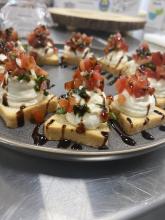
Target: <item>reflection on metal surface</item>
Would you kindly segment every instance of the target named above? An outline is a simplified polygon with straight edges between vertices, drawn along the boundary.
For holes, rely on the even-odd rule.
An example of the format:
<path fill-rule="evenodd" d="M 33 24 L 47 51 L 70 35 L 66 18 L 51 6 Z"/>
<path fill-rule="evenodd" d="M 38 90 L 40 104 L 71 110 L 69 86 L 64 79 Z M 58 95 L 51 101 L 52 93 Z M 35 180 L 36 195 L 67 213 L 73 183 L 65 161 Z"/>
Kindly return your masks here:
<path fill-rule="evenodd" d="M 153 153 L 148 154 L 138 158 L 129 159 L 121 161 L 114 161 L 103 163 L 91 163 L 71 162 L 47 160 L 27 156 L 6 149 L 0 148 L 0 219 L 3 220 L 78 220 L 118 220 L 122 219 L 127 220 L 134 216 L 143 212 L 152 205 L 155 206 L 161 198 L 165 204 L 165 149 L 163 148 Z"/>

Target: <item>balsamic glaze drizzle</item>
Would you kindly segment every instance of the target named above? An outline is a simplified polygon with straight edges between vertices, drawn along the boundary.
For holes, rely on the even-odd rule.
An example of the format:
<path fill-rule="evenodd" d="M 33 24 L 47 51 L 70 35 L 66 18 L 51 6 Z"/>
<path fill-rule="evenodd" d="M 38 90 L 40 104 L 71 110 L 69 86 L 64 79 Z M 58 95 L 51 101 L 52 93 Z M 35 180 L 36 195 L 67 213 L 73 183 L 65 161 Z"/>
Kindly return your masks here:
<path fill-rule="evenodd" d="M 127 120 L 131 126 L 131 128 L 133 128 L 133 124 L 132 120 L 128 117 L 127 116 Z"/>
<path fill-rule="evenodd" d="M 2 103 L 4 106 L 8 106 L 7 93 L 4 93 L 2 97 Z"/>
<path fill-rule="evenodd" d="M 155 114 L 156 112 L 157 114 L 162 116 L 161 120 L 163 120 L 165 116 L 163 113 L 157 110 L 154 110 Z"/>
<path fill-rule="evenodd" d="M 123 142 L 129 145 L 134 146 L 136 145 L 136 142 L 131 138 L 125 134 L 124 133 L 121 128 L 119 124 L 117 123 L 118 122 L 112 119 L 111 118 L 108 122 L 109 127 L 111 125 L 114 130 L 118 133 L 121 138 Z"/>
<path fill-rule="evenodd" d="M 148 132 L 144 130 L 141 132 L 142 137 L 148 140 L 154 140 L 155 138 Z"/>
<path fill-rule="evenodd" d="M 24 126 L 24 114 L 23 109 L 26 107 L 24 105 L 20 107 L 20 109 L 16 114 L 17 119 L 17 123 L 18 127 L 20 127 Z"/>
<path fill-rule="evenodd" d="M 109 132 L 102 131 L 101 133 L 103 137 L 104 135 L 104 141 L 101 147 L 101 148 L 104 147 L 108 139 L 109 133 Z"/>
<path fill-rule="evenodd" d="M 65 58 L 61 57 L 61 60 L 59 65 L 63 68 L 69 67 L 68 66 L 66 62 L 64 62 L 64 59 Z"/>
<path fill-rule="evenodd" d="M 61 148 L 65 149 L 69 148 L 69 147 L 71 143 L 71 141 L 66 139 L 63 140 L 61 139 L 58 144 L 57 147 L 57 148 Z"/>
<path fill-rule="evenodd" d="M 101 73 L 102 75 L 106 75 L 108 73 L 106 71 L 102 71 Z"/>
<path fill-rule="evenodd" d="M 81 145 L 76 143 L 74 143 L 71 147 L 72 150 L 82 150 L 83 149 Z"/>
<path fill-rule="evenodd" d="M 149 118 L 147 116 L 143 124 L 143 126 L 147 125 L 148 121 L 149 123 Z"/>
<path fill-rule="evenodd" d="M 78 68 L 75 64 L 75 66 L 71 66 L 73 67 L 70 69 L 75 70 Z"/>
<path fill-rule="evenodd" d="M 112 74 L 108 74 L 110 75 L 106 76 L 107 81 L 108 80 L 114 76 Z"/>
<path fill-rule="evenodd" d="M 165 131 L 165 126 L 163 125 L 162 124 L 159 128 L 160 131 Z"/>
<path fill-rule="evenodd" d="M 109 82 L 108 85 L 112 86 L 110 85 L 112 85 L 117 81 L 118 77 L 114 77 L 114 79 Z"/>
<path fill-rule="evenodd" d="M 34 144 L 38 146 L 39 145 L 43 145 L 48 141 L 46 137 L 45 138 L 44 134 L 40 134 L 39 131 L 41 124 L 37 124 L 34 129 L 32 135 L 32 139 L 33 137 Z"/>

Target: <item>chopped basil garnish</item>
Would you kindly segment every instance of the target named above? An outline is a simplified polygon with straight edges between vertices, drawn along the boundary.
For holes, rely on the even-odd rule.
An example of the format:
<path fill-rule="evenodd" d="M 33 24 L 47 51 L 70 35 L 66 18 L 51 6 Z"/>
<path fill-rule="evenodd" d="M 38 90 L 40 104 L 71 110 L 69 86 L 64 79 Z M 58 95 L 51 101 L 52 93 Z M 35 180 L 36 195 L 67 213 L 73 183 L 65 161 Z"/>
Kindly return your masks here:
<path fill-rule="evenodd" d="M 36 91 L 40 91 L 40 88 L 43 81 L 47 80 L 48 79 L 44 76 L 41 76 L 37 77 L 37 79 L 35 79 L 36 86 L 35 84 L 34 88 Z"/>
<path fill-rule="evenodd" d="M 141 66 L 146 67 L 151 69 L 151 70 L 155 71 L 156 69 L 156 65 L 154 63 L 150 62 L 148 63 L 146 63 Z"/>
<path fill-rule="evenodd" d="M 79 117 L 85 116 L 84 115 L 85 113 L 90 111 L 89 110 L 89 109 L 87 105 L 85 104 L 83 105 L 75 105 L 74 104 L 73 109 L 75 116 L 77 113 Z"/>
<path fill-rule="evenodd" d="M 56 109 L 56 114 L 65 114 L 66 112 L 64 108 L 60 107 Z"/>
<path fill-rule="evenodd" d="M 117 118 L 115 114 L 111 111 L 109 113 L 109 117 L 114 120 L 117 120 Z"/>
<path fill-rule="evenodd" d="M 78 95 L 82 98 L 87 99 L 89 98 L 89 96 L 86 92 L 86 88 L 82 87 L 84 88 L 78 89 L 78 88 L 73 90 L 73 94 L 74 93 Z"/>
<path fill-rule="evenodd" d="M 17 54 L 12 53 L 10 56 L 11 59 L 14 60 L 15 60 L 17 56 L 15 55 Z"/>
<path fill-rule="evenodd" d="M 105 107 L 105 105 L 103 104 L 96 104 L 98 107 L 99 105 L 99 107 L 104 109 Z"/>
<path fill-rule="evenodd" d="M 151 54 L 150 50 L 148 49 L 140 48 L 139 47 L 136 51 L 139 56 L 144 57 L 152 55 Z"/>
<path fill-rule="evenodd" d="M 44 93 L 42 93 L 46 96 L 50 95 L 49 94 L 49 92 L 45 90 L 44 89 Z"/>
<path fill-rule="evenodd" d="M 18 81 L 19 81 L 23 80 L 29 82 L 30 80 L 30 78 L 29 73 L 24 73 L 26 74 L 22 74 L 17 77 Z"/>
<path fill-rule="evenodd" d="M 25 51 L 28 51 L 28 44 L 24 44 L 22 45 Z"/>

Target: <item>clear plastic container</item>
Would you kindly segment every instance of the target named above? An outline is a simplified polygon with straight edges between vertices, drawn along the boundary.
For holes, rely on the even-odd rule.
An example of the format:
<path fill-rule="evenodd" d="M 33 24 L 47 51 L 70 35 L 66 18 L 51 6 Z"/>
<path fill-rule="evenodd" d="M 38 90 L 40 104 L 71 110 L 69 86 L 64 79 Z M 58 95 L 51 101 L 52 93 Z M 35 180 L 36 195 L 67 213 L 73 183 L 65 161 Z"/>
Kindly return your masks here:
<path fill-rule="evenodd" d="M 38 24 L 47 24 L 47 19 L 49 15 L 48 12 L 47 7 L 44 1 L 45 0 L 11 0 L 7 2 L 7 3 L 1 10 L 2 28 L 5 28 L 12 27 L 16 29 L 21 37 L 26 37 L 28 33 L 32 31 Z"/>

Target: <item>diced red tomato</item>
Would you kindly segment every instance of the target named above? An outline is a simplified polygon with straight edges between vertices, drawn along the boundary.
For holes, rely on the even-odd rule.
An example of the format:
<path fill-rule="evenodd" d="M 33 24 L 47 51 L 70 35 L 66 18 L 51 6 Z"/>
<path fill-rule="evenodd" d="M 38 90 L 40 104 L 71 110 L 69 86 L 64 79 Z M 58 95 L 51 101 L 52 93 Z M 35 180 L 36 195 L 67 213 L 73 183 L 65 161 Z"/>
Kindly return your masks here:
<path fill-rule="evenodd" d="M 118 96 L 118 100 L 119 104 L 123 105 L 125 103 L 126 99 L 124 95 L 120 94 Z"/>
<path fill-rule="evenodd" d="M 62 99 L 64 98 L 58 100 L 60 101 L 58 102 L 60 106 L 61 107 L 65 109 L 66 111 L 68 109 L 69 101 L 66 99 Z"/>
<path fill-rule="evenodd" d="M 4 74 L 0 74 L 0 82 L 2 82 L 4 78 Z"/>
<path fill-rule="evenodd" d="M 107 111 L 102 111 L 100 115 L 101 120 L 104 124 L 105 121 L 106 123 L 108 119 L 108 115 Z"/>
<path fill-rule="evenodd" d="M 126 52 L 128 51 L 128 46 L 124 39 L 122 37 L 120 33 L 118 33 L 109 37 L 107 45 L 104 49 L 105 54 L 107 54 L 111 51 L 109 50 L 122 50 Z"/>
<path fill-rule="evenodd" d="M 74 81 L 68 81 L 70 82 L 66 82 L 64 86 L 67 91 L 68 89 L 68 91 L 74 88 Z"/>
<path fill-rule="evenodd" d="M 156 65 L 158 66 L 163 65 L 163 57 L 161 53 L 159 52 L 153 52 L 152 55 L 152 62 Z"/>
<path fill-rule="evenodd" d="M 125 77 L 121 77 L 116 81 L 115 86 L 118 93 L 122 93 L 122 92 L 126 87 L 126 78 Z"/>
<path fill-rule="evenodd" d="M 137 98 L 144 96 L 148 94 L 148 95 L 152 95 L 154 91 L 154 89 L 150 87 L 149 81 L 148 80 L 146 76 L 146 75 L 141 74 L 137 72 L 135 75 L 128 76 L 124 76 L 118 79 L 116 83 L 116 88 L 119 94 L 123 92 L 124 89 L 126 89 L 130 95 L 135 96 Z M 123 102 L 123 97 L 121 98 L 120 96 L 120 101 Z"/>
<path fill-rule="evenodd" d="M 43 112 L 39 111 L 35 111 L 34 113 L 33 111 L 33 118 L 36 124 L 40 124 L 43 123 L 45 116 Z"/>

